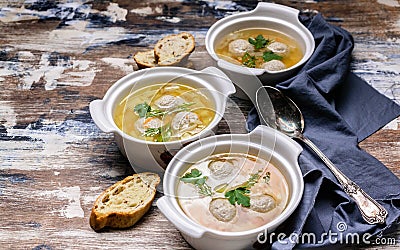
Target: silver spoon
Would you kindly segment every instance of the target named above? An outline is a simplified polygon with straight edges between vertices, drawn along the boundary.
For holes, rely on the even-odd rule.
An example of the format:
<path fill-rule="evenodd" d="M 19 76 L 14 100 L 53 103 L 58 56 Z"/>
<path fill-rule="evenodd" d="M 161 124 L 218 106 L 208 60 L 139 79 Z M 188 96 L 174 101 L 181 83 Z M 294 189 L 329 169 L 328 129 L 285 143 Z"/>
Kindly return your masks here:
<path fill-rule="evenodd" d="M 292 138 L 299 139 L 309 146 L 322 160 L 335 176 L 342 186 L 344 191 L 351 197 L 352 197 L 358 206 L 365 221 L 371 224 L 384 223 L 387 216 L 387 210 L 372 198 L 355 183 L 352 181 L 337 168 L 312 142 L 302 134 L 304 127 L 304 119 L 301 112 L 295 103 L 277 89 L 269 86 L 265 86 L 258 89 L 256 96 L 256 106 L 257 110 L 260 115 L 262 120 L 268 125 L 282 132 Z M 270 111 L 271 103 L 275 112 Z M 275 117 L 271 114 L 275 113 Z"/>

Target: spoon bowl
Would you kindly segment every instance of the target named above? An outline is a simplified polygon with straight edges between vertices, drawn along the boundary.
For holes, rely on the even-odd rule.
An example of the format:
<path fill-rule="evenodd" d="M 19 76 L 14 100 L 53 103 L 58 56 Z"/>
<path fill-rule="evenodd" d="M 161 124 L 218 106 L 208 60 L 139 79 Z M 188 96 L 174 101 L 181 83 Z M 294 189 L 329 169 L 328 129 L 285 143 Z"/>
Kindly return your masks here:
<path fill-rule="evenodd" d="M 256 93 L 256 107 L 262 121 L 268 125 L 295 139 L 297 139 L 303 142 L 311 148 L 322 160 L 335 176 L 342 186 L 344 191 L 356 202 L 365 221 L 371 224 L 384 223 L 387 216 L 387 211 L 377 201 L 372 198 L 355 183 L 351 180 L 338 169 L 324 154 L 313 142 L 303 135 L 304 125 L 304 118 L 298 106 L 289 98 L 276 88 L 268 86 L 265 86 L 258 89 Z M 266 100 L 271 105 L 265 106 Z"/>

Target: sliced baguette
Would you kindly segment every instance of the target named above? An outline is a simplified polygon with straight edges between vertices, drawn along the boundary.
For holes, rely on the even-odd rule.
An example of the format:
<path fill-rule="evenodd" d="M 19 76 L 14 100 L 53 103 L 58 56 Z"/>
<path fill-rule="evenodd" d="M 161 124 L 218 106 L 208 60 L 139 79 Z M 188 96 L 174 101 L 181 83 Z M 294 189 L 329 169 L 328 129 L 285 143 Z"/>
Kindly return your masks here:
<path fill-rule="evenodd" d="M 160 183 L 160 177 L 154 173 L 146 172 L 144 173 L 136 174 L 129 176 L 106 189 L 96 200 L 92 209 L 90 217 L 90 225 L 96 232 L 106 227 L 117 228 L 125 228 L 133 226 L 150 208 L 155 197 L 157 185 Z"/>
<path fill-rule="evenodd" d="M 187 60 L 190 54 L 195 48 L 195 39 L 193 35 L 186 32 L 181 32 L 183 33 L 169 35 L 163 38 L 157 42 L 155 46 L 154 51 L 155 58 L 159 66 L 174 66 L 181 65 L 187 62 Z"/>
<path fill-rule="evenodd" d="M 134 59 L 139 69 L 153 67 L 157 66 L 157 62 L 154 55 L 154 50 L 148 50 L 144 51 L 138 52 L 134 55 Z"/>

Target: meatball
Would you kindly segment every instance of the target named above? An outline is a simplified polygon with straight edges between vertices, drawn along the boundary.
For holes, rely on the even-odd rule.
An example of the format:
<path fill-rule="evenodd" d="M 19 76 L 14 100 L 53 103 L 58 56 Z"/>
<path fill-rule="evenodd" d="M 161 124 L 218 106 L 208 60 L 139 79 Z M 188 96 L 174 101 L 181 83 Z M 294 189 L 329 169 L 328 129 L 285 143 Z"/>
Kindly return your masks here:
<path fill-rule="evenodd" d="M 152 128 L 158 128 L 163 126 L 163 123 L 161 119 L 153 117 L 145 118 L 143 117 L 136 121 L 135 125 L 137 130 L 141 133 L 144 134 L 147 129 Z"/>
<path fill-rule="evenodd" d="M 236 215 L 236 207 L 230 203 L 227 199 L 221 198 L 216 198 L 218 199 L 214 199 L 210 202 L 209 209 L 209 210 L 214 217 L 218 220 L 220 221 L 227 222 L 231 221 Z"/>
<path fill-rule="evenodd" d="M 197 127 L 197 125 L 201 123 L 197 114 L 193 112 L 189 112 L 183 111 L 185 112 L 181 112 L 177 113 L 173 119 L 171 124 L 173 129 L 177 131 L 184 131 L 192 129 L 196 127 Z"/>
<path fill-rule="evenodd" d="M 229 52 L 236 56 L 242 56 L 247 52 L 254 52 L 254 47 L 247 41 L 243 39 L 238 39 L 229 43 Z"/>
<path fill-rule="evenodd" d="M 262 66 L 265 70 L 272 71 L 277 71 L 282 70 L 286 68 L 285 64 L 279 60 L 270 60 L 272 61 L 265 62 Z"/>
<path fill-rule="evenodd" d="M 289 48 L 286 44 L 279 42 L 274 42 L 267 46 L 267 48 L 272 52 L 281 56 L 285 55 L 289 52 Z"/>
<path fill-rule="evenodd" d="M 251 196 L 250 199 L 250 209 L 251 209 L 258 212 L 263 213 L 267 212 L 275 208 L 276 206 L 276 202 L 274 198 L 272 196 L 268 195 L 259 195 L 255 196 Z"/>
<path fill-rule="evenodd" d="M 234 169 L 234 166 L 230 163 L 226 161 L 212 161 L 208 166 L 209 169 L 211 173 L 211 176 L 216 179 L 222 179 L 227 177 L 231 175 Z"/>
<path fill-rule="evenodd" d="M 165 110 L 173 108 L 184 103 L 184 100 L 182 98 L 170 95 L 164 95 L 158 99 L 154 102 L 157 107 L 162 110 Z"/>

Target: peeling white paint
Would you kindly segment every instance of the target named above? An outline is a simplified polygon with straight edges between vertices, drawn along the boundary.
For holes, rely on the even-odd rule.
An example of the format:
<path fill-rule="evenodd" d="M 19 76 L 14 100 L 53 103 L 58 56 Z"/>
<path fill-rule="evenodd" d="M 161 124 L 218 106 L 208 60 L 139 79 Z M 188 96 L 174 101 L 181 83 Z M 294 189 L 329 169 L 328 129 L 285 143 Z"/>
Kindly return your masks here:
<path fill-rule="evenodd" d="M 58 198 L 60 200 L 67 200 L 68 203 L 64 205 L 61 209 L 54 211 L 51 213 L 64 217 L 68 218 L 68 219 L 77 217 L 82 218 L 84 217 L 84 212 L 81 206 L 80 201 L 80 187 L 78 186 L 75 186 L 71 187 L 64 187 L 57 190 L 47 191 L 42 191 L 36 194 L 40 196 L 54 197 Z"/>
<path fill-rule="evenodd" d="M 352 71 L 366 81 L 373 87 L 381 93 L 391 99 L 400 105 L 400 88 L 397 86 L 400 81 L 400 58 L 396 55 L 400 55 L 400 48 L 397 43 L 388 43 L 372 42 L 368 43 L 364 42 L 357 42 L 353 52 Z M 382 77 L 382 74 L 386 75 L 388 77 Z"/>
<path fill-rule="evenodd" d="M 134 34 L 127 35 L 128 32 L 122 27 L 110 27 L 106 29 L 102 29 L 90 26 L 90 22 L 81 20 L 73 20 L 67 22 L 65 27 L 51 31 L 48 37 L 46 44 L 47 46 L 52 44 L 55 46 L 51 51 L 66 52 L 70 52 L 83 53 L 87 49 L 93 46 L 100 46 L 104 45 L 108 43 L 115 42 L 126 39 L 138 36 Z M 23 44 L 19 47 L 25 48 L 27 47 L 29 48 L 31 44 Z M 48 51 L 48 48 L 39 48 L 44 51 Z M 62 44 L 64 46 L 59 46 Z"/>
<path fill-rule="evenodd" d="M 236 12 L 241 11 L 245 11 L 250 10 L 233 1 L 223 0 L 215 0 L 211 1 L 206 1 L 209 7 L 218 10 L 229 11 L 225 14 L 229 15 Z"/>
<path fill-rule="evenodd" d="M 0 61 L 0 83 L 6 80 L 7 79 L 3 77 L 11 76 L 15 75 L 15 72 L 13 70 L 5 68 L 6 67 L 2 66 L 9 63 L 1 63 Z"/>
<path fill-rule="evenodd" d="M 383 127 L 383 129 L 388 130 L 398 130 L 400 127 L 399 128 L 400 122 L 400 118 L 397 118 L 393 120 Z"/>
<path fill-rule="evenodd" d="M 32 85 L 42 80 L 44 81 L 46 90 L 54 90 L 58 85 L 69 86 L 90 86 L 98 70 L 95 69 L 93 62 L 86 60 L 77 60 L 69 59 L 66 61 L 63 59 L 58 59 L 55 63 L 53 58 L 51 64 L 50 61 L 51 53 L 42 53 L 39 63 L 36 63 L 35 57 L 30 51 L 22 51 L 17 54 L 23 58 L 16 62 L 4 61 L 0 61 L 0 76 L 5 77 L 19 75 L 20 84 L 20 88 L 26 90 L 31 89 Z M 0 78 L 0 82 L 5 80 L 5 78 Z"/>
<path fill-rule="evenodd" d="M 19 22 L 26 21 L 39 20 L 40 18 L 37 14 L 37 12 L 35 11 L 25 9 L 23 5 L 22 7 L 18 8 L 6 8 L 8 7 L 1 8 L 0 17 L 0 22 L 6 23 Z M 51 13 L 41 13 L 45 15 L 49 15 Z"/>
<path fill-rule="evenodd" d="M 394 22 L 394 30 L 396 31 L 400 31 L 400 20 L 399 18 L 396 22 L 395 24 Z M 398 38 L 397 40 L 399 40 Z"/>
<path fill-rule="evenodd" d="M 102 13 L 107 16 L 109 16 L 111 21 L 115 23 L 115 22 L 120 21 L 126 21 L 126 16 L 128 12 L 127 10 L 119 7 L 118 3 L 110 3 L 108 7 L 107 6 L 107 11 L 103 12 Z"/>
<path fill-rule="evenodd" d="M 70 52 L 82 53 L 92 46 L 101 46 L 111 42 L 119 41 L 124 39 L 128 39 L 129 33 L 123 27 L 111 27 L 104 29 L 92 23 L 90 19 L 83 20 L 82 16 L 87 18 L 91 14 L 101 15 L 109 19 L 110 22 L 125 21 L 128 10 L 119 7 L 117 3 L 110 3 L 106 11 L 100 11 L 93 9 L 91 4 L 85 4 L 89 1 L 76 1 L 72 3 L 60 3 L 54 8 L 44 11 L 28 10 L 23 7 L 19 8 L 0 8 L 0 21 L 4 23 L 17 22 L 23 19 L 36 20 L 42 18 L 57 18 L 63 21 L 63 25 L 49 32 L 42 32 L 29 34 L 31 39 L 25 39 L 14 45 L 17 50 L 26 50 L 31 51 L 36 50 L 50 52 L 56 51 L 60 53 L 72 53 Z M 74 19 L 76 14 L 79 14 L 79 18 Z M 135 37 L 135 34 L 130 35 Z"/>
<path fill-rule="evenodd" d="M 4 126 L 7 129 L 11 128 L 17 124 L 17 121 L 16 114 L 12 105 L 8 105 L 12 102 L 8 101 L 1 101 L 0 99 L 0 125 Z"/>
<path fill-rule="evenodd" d="M 133 72 L 133 68 L 132 63 L 133 63 L 133 59 L 114 58 L 109 58 L 102 58 L 101 60 L 106 63 L 111 65 L 111 67 L 118 69 L 126 73 L 130 73 Z"/>
<path fill-rule="evenodd" d="M 91 9 L 91 5 L 84 4 L 89 1 L 80 0 L 76 0 L 72 2 L 71 1 L 64 3 L 59 3 L 56 8 L 48 9 L 44 11 L 26 9 L 23 4 L 20 8 L 15 8 L 5 7 L 0 9 L 0 22 L 7 23 L 29 21 L 36 21 L 42 18 L 58 18 L 62 20 L 70 19 L 74 18 L 76 12 L 87 15 L 92 12 Z M 37 1 L 30 1 L 33 3 Z M 30 3 L 26 2 L 25 4 Z"/>
<path fill-rule="evenodd" d="M 36 21 L 42 18 L 58 18 L 62 20 L 70 20 L 74 18 L 76 13 L 79 13 L 80 16 L 86 16 L 86 17 L 90 14 L 99 14 L 108 17 L 111 22 L 126 21 L 126 17 L 128 10 L 122 8 L 116 3 L 110 3 L 106 11 L 102 11 L 100 12 L 96 10 L 91 8 L 93 6 L 90 4 L 86 4 L 91 1 L 78 0 L 73 1 L 69 1 L 65 3 L 59 3 L 55 8 L 51 8 L 46 10 L 36 10 L 26 9 L 23 4 L 21 7 L 17 8 L 4 7 L 0 9 L 0 22 L 7 23 L 32 21 Z M 26 1 L 25 4 L 29 4 Z"/>
<path fill-rule="evenodd" d="M 177 17 L 169 17 L 163 16 L 159 16 L 155 18 L 156 20 L 165 21 L 163 22 L 177 23 L 181 22 L 181 19 Z"/>
<path fill-rule="evenodd" d="M 33 53 L 29 51 L 18 51 L 17 56 L 18 54 L 18 60 L 21 61 L 31 61 L 35 59 L 35 57 Z"/>
<path fill-rule="evenodd" d="M 162 8 L 160 7 L 150 8 L 152 7 L 148 6 L 146 7 L 133 9 L 129 11 L 132 13 L 137 14 L 143 16 L 155 14 L 161 14 L 162 12 Z"/>
<path fill-rule="evenodd" d="M 71 165 L 68 156 L 72 156 L 80 155 L 82 150 L 82 144 L 84 145 L 86 140 L 93 137 L 100 136 L 95 133 L 101 133 L 96 129 L 96 125 L 92 123 L 86 123 L 70 120 L 60 123 L 45 124 L 49 121 L 42 121 L 41 127 L 37 130 L 31 124 L 25 128 L 19 129 L 12 128 L 7 130 L 7 136 L 12 137 L 16 137 L 27 138 L 23 140 L 0 140 L 0 152 L 1 150 L 0 159 L 1 165 L 3 170 L 8 169 L 15 169 L 27 171 L 36 170 L 49 170 L 56 171 L 59 169 L 67 169 L 79 168 L 79 166 Z M 53 165 L 43 164 L 53 158 L 57 158 L 57 164 Z"/>
<path fill-rule="evenodd" d="M 378 3 L 392 7 L 400 7 L 400 4 L 398 0 L 377 0 Z"/>

